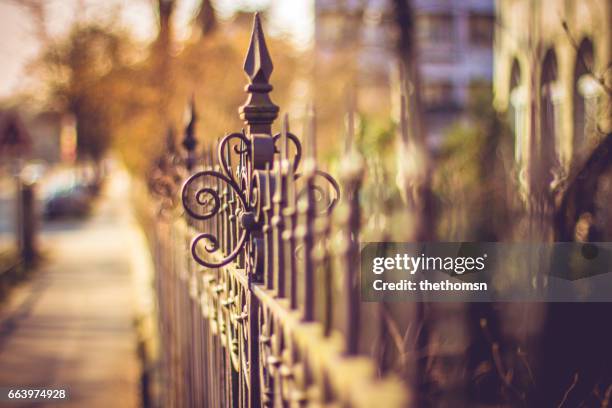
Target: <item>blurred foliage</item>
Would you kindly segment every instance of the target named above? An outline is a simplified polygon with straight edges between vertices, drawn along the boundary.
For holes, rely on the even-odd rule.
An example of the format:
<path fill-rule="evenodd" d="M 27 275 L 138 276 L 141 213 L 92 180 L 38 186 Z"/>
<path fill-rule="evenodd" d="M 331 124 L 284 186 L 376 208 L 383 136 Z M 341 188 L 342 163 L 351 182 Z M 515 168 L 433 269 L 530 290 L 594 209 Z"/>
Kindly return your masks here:
<path fill-rule="evenodd" d="M 116 147 L 130 170 L 143 175 L 157 156 L 163 154 L 164 140 L 169 128 L 174 128 L 179 144 L 185 120 L 185 109 L 191 96 L 195 96 L 198 119 L 196 135 L 199 149 L 223 136 L 227 132 L 240 130 L 242 126 L 237 109 L 247 99 L 243 88 L 248 81 L 242 70 L 243 61 L 250 39 L 251 15 L 228 22 L 220 23 L 196 39 L 168 45 L 161 38 L 146 47 L 136 43 L 128 33 L 111 24 L 92 23 L 75 25 L 67 36 L 49 45 L 34 65 L 36 72 L 46 86 L 49 105 L 58 110 L 73 113 L 77 123 L 79 158 L 101 158 L 111 146 Z M 272 77 L 274 88 L 272 98 L 281 108 L 286 106 L 298 56 L 283 39 L 266 38 L 276 67 Z"/>
<path fill-rule="evenodd" d="M 360 118 L 360 125 L 358 128 L 358 140 L 361 146 L 362 151 L 365 156 L 377 155 L 380 156 L 386 156 L 394 152 L 396 132 L 397 124 L 388 117 L 382 117 L 371 115 L 362 115 Z"/>
<path fill-rule="evenodd" d="M 437 235 L 450 240 L 487 240 L 494 241 L 501 238 L 515 208 L 514 179 L 513 149 L 514 141 L 510 128 L 492 107 L 492 93 L 488 87 L 476 87 L 471 92 L 466 121 L 458 122 L 449 129 L 436 164 L 433 176 L 433 188 L 438 198 L 440 217 Z"/>
<path fill-rule="evenodd" d="M 35 71 L 42 79 L 47 88 L 47 97 L 52 108 L 73 114 L 76 120 L 78 139 L 78 152 L 81 158 L 99 159 L 110 145 L 112 132 L 128 114 L 125 104 L 131 97 L 133 72 L 129 68 L 131 63 L 137 58 L 135 45 L 127 33 L 102 24 L 94 23 L 88 25 L 76 24 L 65 37 L 50 43 L 34 65 Z"/>
<path fill-rule="evenodd" d="M 396 137 L 397 127 L 396 123 L 389 118 L 376 115 L 358 115 L 356 126 L 356 140 L 359 149 L 365 160 L 366 176 L 364 180 L 360 200 L 363 211 L 366 216 L 362 233 L 362 240 L 383 240 L 394 235 L 395 225 L 389 221 L 394 218 L 393 211 L 403 207 L 398 189 L 394 181 L 396 170 L 395 166 L 396 162 L 395 158 L 397 145 Z"/>
<path fill-rule="evenodd" d="M 74 114 L 76 118 L 80 157 L 99 159 L 110 146 L 115 146 L 130 169 L 137 174 L 145 174 L 158 156 L 164 154 L 165 140 L 169 128 L 173 129 L 179 145 L 185 123 L 187 102 L 194 96 L 198 120 L 196 124 L 197 154 L 228 132 L 238 131 L 243 127 L 237 110 L 246 100 L 244 86 L 248 81 L 241 68 L 250 38 L 252 15 L 239 13 L 232 21 L 216 21 L 183 42 L 171 41 L 171 28 L 161 28 L 157 40 L 145 47 L 135 42 L 130 35 L 112 24 L 92 23 L 75 25 L 67 36 L 50 45 L 38 61 L 37 68 L 47 86 L 50 104 Z M 353 94 L 357 105 L 376 103 L 379 109 L 357 118 L 356 141 L 366 160 L 368 176 L 364 184 L 363 204 L 367 214 L 379 214 L 382 218 L 372 221 L 390 230 L 388 223 L 395 225 L 394 214 L 402 211 L 401 199 L 396 183 L 397 166 L 407 159 L 397 145 L 397 124 L 388 116 L 388 98 L 379 98 L 372 89 L 355 94 L 357 79 L 354 67 L 346 61 L 352 60 L 354 51 L 348 46 L 333 60 L 315 66 L 310 52 L 299 53 L 284 40 L 268 36 L 267 41 L 275 66 L 271 81 L 275 88 L 271 96 L 282 112 L 290 111 L 294 119 L 314 97 L 317 108 L 318 145 L 325 161 L 331 162 L 332 174 L 342 155 L 342 135 L 346 132 L 345 113 Z M 509 129 L 492 109 L 490 89 L 486 87 L 475 87 L 466 119 L 450 128 L 441 151 L 432 167 L 433 190 L 437 198 L 440 215 L 437 235 L 449 239 L 497 239 L 512 210 L 512 137 Z M 292 119 L 291 129 L 301 138 L 301 124 Z"/>
<path fill-rule="evenodd" d="M 174 123 L 180 123 L 185 120 L 184 115 L 185 105 L 191 93 L 195 95 L 199 118 L 196 129 L 201 148 L 203 143 L 209 145 L 229 132 L 239 131 L 243 125 L 239 117 L 238 109 L 247 100 L 244 88 L 248 81 L 243 69 L 244 59 L 250 40 L 251 23 L 249 19 L 236 19 L 236 24 L 230 23 L 195 42 L 188 44 L 174 62 L 175 68 L 173 79 L 176 92 L 176 99 L 171 107 Z M 286 42 L 268 37 L 266 38 L 275 68 L 270 79 L 274 88 L 271 94 L 272 101 L 281 108 L 281 115 L 287 108 L 296 62 L 299 57 Z M 276 126 L 280 127 L 280 121 L 276 120 Z"/>
<path fill-rule="evenodd" d="M 216 30 L 194 41 L 179 45 L 183 48 L 168 55 L 152 55 L 138 71 L 147 79 L 148 91 L 155 97 L 156 104 L 134 116 L 125 125 L 121 137 L 115 141 L 129 168 L 140 173 L 146 171 L 153 158 L 163 153 L 164 139 L 168 128 L 173 128 L 180 144 L 183 128 L 187 121 L 186 108 L 192 95 L 195 99 L 198 120 L 196 126 L 197 149 L 200 153 L 204 145 L 208 147 L 228 132 L 238 131 L 243 127 L 237 110 L 247 98 L 243 88 L 248 82 L 242 68 L 245 54 L 249 44 L 251 25 L 242 19 L 236 19 L 246 24 L 223 23 L 218 25 Z M 268 45 L 272 52 L 275 65 L 283 68 L 274 70 L 272 78 L 275 89 L 272 94 L 273 101 L 281 107 L 286 103 L 294 63 L 297 58 L 283 41 L 268 38 Z M 158 64 L 165 64 L 167 71 L 160 74 Z"/>

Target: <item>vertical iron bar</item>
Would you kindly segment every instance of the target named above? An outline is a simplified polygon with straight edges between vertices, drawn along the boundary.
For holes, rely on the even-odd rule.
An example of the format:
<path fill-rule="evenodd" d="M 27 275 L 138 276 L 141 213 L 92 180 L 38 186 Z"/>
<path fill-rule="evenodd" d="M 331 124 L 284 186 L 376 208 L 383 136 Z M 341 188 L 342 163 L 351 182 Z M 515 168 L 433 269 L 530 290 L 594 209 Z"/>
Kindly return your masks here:
<path fill-rule="evenodd" d="M 340 264 L 344 271 L 344 291 L 346 296 L 345 313 L 345 350 L 348 355 L 356 355 L 359 351 L 360 313 L 359 287 L 357 270 L 353 266 L 359 255 L 358 235 L 360 230 L 361 216 L 359 201 L 359 195 L 363 174 L 363 160 L 354 145 L 355 130 L 354 125 L 354 112 L 351 105 L 347 116 L 348 126 L 346 145 L 347 150 L 341 171 L 345 189 L 346 205 L 341 214 L 343 226 L 343 238 L 340 250 Z"/>

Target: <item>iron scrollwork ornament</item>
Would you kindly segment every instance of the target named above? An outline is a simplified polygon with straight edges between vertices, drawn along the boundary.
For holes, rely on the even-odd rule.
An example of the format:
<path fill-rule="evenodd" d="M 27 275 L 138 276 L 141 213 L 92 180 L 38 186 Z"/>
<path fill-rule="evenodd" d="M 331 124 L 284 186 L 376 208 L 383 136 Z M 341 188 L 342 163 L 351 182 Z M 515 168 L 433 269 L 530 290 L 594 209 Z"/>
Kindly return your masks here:
<path fill-rule="evenodd" d="M 159 214 L 163 217 L 168 217 L 173 209 L 178 205 L 178 191 L 181 182 L 192 169 L 194 158 L 194 154 L 197 143 L 195 136 L 195 126 L 197 119 L 195 105 L 195 100 L 193 97 L 188 107 L 189 119 L 184 131 L 184 136 L 181 144 L 184 149 L 183 154 L 179 153 L 176 143 L 173 128 L 169 127 L 167 132 L 166 139 L 165 151 L 159 156 L 150 172 L 150 176 L 148 182 L 148 187 L 152 194 L 159 198 L 160 202 Z"/>
<path fill-rule="evenodd" d="M 185 176 L 184 160 L 179 153 L 176 146 L 174 138 L 174 132 L 172 128 L 169 128 L 166 137 L 166 150 L 164 154 L 160 155 L 151 169 L 148 181 L 148 187 L 151 193 L 160 200 L 159 213 L 162 217 L 167 217 L 171 211 L 177 204 L 177 193 L 181 182 Z"/>
<path fill-rule="evenodd" d="M 250 143 L 242 133 L 234 133 L 224 137 L 219 144 L 218 151 L 219 155 L 220 171 L 214 170 L 206 170 L 200 171 L 190 176 L 183 185 L 181 198 L 184 209 L 189 216 L 197 220 L 204 221 L 219 215 L 222 209 L 221 191 L 223 190 L 237 200 L 239 208 L 236 213 L 239 227 L 241 232 L 234 247 L 227 254 L 216 259 L 204 258 L 199 255 L 198 251 L 199 243 L 204 242 L 203 250 L 210 255 L 217 253 L 221 246 L 218 237 L 211 233 L 201 233 L 194 238 L 191 245 L 192 256 L 200 264 L 209 268 L 216 268 L 226 265 L 235 259 L 243 248 L 250 237 L 250 232 L 257 229 L 254 214 L 256 201 L 255 185 L 248 180 L 247 163 L 251 161 L 249 151 L 247 147 Z M 242 165 L 237 166 L 236 174 L 232 173 L 233 168 L 230 161 L 230 142 L 234 139 L 240 140 L 242 147 L 235 145 L 233 151 L 239 155 Z"/>
<path fill-rule="evenodd" d="M 250 246 L 249 254 L 254 257 L 254 267 L 258 264 L 261 241 L 257 235 L 261 230 L 263 219 L 260 198 L 265 196 L 267 188 L 274 188 L 261 170 L 253 170 L 251 142 L 243 133 L 233 133 L 224 137 L 219 143 L 218 154 L 219 170 L 203 170 L 192 175 L 184 183 L 181 197 L 184 209 L 189 216 L 197 220 L 204 221 L 220 215 L 223 208 L 221 196 L 223 190 L 237 200 L 238 206 L 234 214 L 238 223 L 240 233 L 234 248 L 228 248 L 226 254 L 204 258 L 198 253 L 200 247 L 209 255 L 215 255 L 221 247 L 219 238 L 209 232 L 201 233 L 194 238 L 191 245 L 192 256 L 201 265 L 210 268 L 217 268 L 226 265 L 236 259 L 245 246 Z M 313 188 L 317 202 L 325 202 L 319 209 L 319 215 L 328 214 L 338 202 L 340 195 L 339 185 L 332 176 L 327 173 L 317 169 L 315 173 L 316 178 L 327 183 L 329 187 L 313 183 L 308 187 Z M 299 139 L 291 133 L 287 133 L 287 140 L 291 140 L 296 151 L 290 166 L 296 171 L 300 165 L 301 147 Z M 233 154 L 239 156 L 239 163 L 234 170 L 230 159 Z M 296 182 L 303 177 L 297 172 L 293 177 Z M 280 140 L 280 134 L 271 139 L 275 141 Z M 274 148 L 274 154 L 280 154 L 280 149 Z"/>
<path fill-rule="evenodd" d="M 282 133 L 272 135 L 271 125 L 278 115 L 278 108 L 270 99 L 268 95 L 272 88 L 268 81 L 273 68 L 263 35 L 260 20 L 256 14 L 251 40 L 244 67 L 250 82 L 246 89 L 248 96 L 246 103 L 240 109 L 240 114 L 246 126 L 242 132 L 228 134 L 219 141 L 217 149 L 217 165 L 211 166 L 190 176 L 182 185 L 181 200 L 186 213 L 194 219 L 205 222 L 216 217 L 215 227 L 208 228 L 193 239 L 191 245 L 192 256 L 200 265 L 210 268 L 219 268 L 237 259 L 241 259 L 245 270 L 261 277 L 264 261 L 264 235 L 262 231 L 266 218 L 265 197 L 271 197 L 276 184 L 269 176 L 272 168 L 280 169 L 281 162 L 289 163 L 288 175 L 295 182 L 305 178 L 305 188 L 315 190 L 316 197 L 323 197 L 325 191 L 330 192 L 328 205 L 322 211 L 326 213 L 337 203 L 339 196 L 339 186 L 330 175 L 318 170 L 312 176 L 302 177 L 297 173 L 302 156 L 302 146 L 297 136 L 288 132 L 286 125 Z M 329 182 L 331 188 L 318 188 L 313 181 L 314 177 Z M 288 157 L 289 145 L 294 153 L 292 158 Z"/>

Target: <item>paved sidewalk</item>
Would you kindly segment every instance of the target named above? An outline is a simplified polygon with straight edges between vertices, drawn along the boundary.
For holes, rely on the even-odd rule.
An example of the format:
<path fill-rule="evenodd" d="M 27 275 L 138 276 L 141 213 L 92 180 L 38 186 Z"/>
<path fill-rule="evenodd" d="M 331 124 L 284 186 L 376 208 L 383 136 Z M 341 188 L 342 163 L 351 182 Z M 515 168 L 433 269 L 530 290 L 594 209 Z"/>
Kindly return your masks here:
<path fill-rule="evenodd" d="M 50 257 L 27 285 L 17 288 L 0 311 L 0 387 L 24 387 L 29 386 L 67 388 L 70 396 L 70 401 L 46 404 L 23 404 L 19 406 L 100 407 L 139 407 L 139 364 L 136 351 L 136 335 L 133 325 L 134 308 L 132 279 L 130 272 L 130 249 L 131 226 L 128 209 L 127 178 L 119 172 L 105 190 L 92 217 L 85 221 L 69 221 L 53 224 L 44 231 L 42 242 Z M 0 407 L 7 403 L 0 401 Z"/>

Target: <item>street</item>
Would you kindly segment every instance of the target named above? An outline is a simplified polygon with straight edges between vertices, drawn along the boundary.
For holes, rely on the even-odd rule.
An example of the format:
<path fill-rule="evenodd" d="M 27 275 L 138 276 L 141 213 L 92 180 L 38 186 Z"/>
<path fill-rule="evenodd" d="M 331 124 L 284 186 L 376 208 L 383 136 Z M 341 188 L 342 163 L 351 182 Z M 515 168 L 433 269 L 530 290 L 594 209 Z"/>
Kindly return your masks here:
<path fill-rule="evenodd" d="M 110 177 L 109 183 L 103 191 L 91 217 L 83 220 L 58 221 L 44 225 L 40 240 L 45 258 L 28 282 L 15 288 L 0 309 L 0 389 L 13 388 L 66 389 L 69 400 L 46 403 L 16 403 L 8 406 L 115 407 L 139 407 L 139 385 L 140 367 L 136 349 L 136 334 L 133 323 L 135 303 L 130 265 L 132 228 L 127 195 L 128 178 L 122 173 Z"/>

